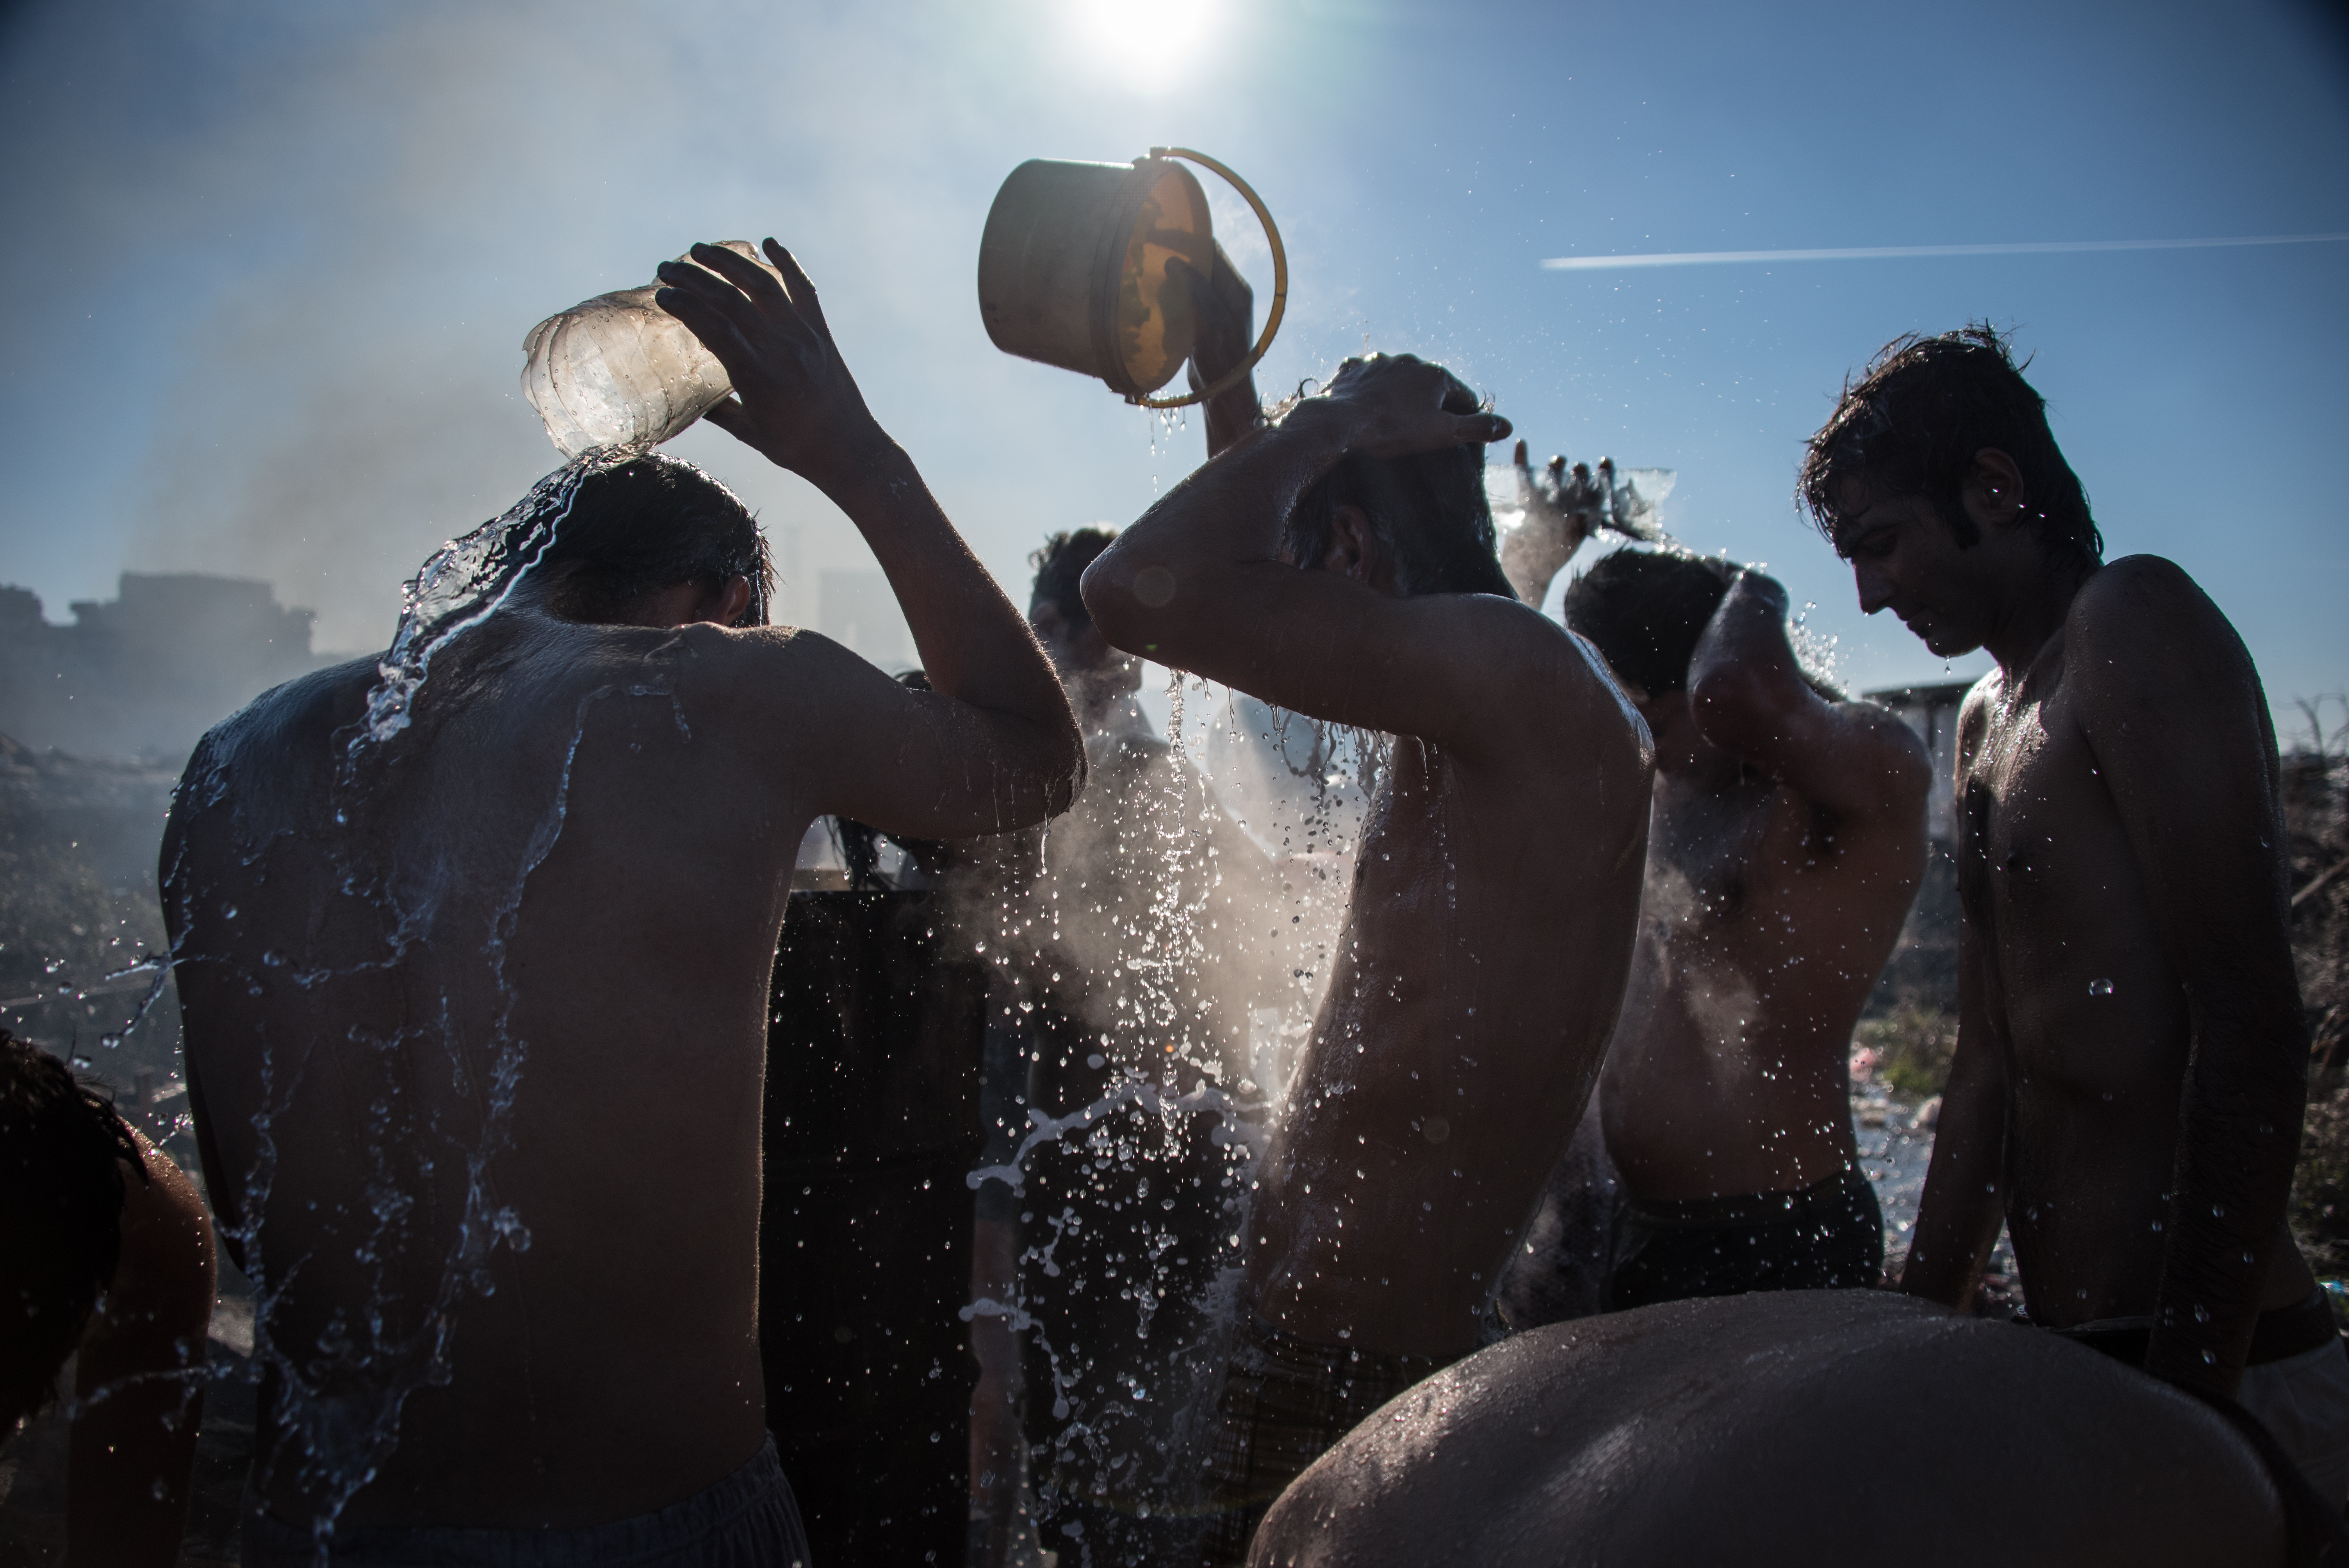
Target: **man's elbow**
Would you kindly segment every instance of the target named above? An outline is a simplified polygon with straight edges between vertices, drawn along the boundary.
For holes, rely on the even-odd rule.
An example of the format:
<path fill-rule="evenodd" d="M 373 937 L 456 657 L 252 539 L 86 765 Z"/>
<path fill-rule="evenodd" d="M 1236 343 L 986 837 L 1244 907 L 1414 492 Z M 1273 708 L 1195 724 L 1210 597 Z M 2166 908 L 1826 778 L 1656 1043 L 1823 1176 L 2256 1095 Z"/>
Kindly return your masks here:
<path fill-rule="evenodd" d="M 1062 753 L 1065 764 L 1048 775 L 1043 798 L 1045 820 L 1067 813 L 1081 794 L 1088 776 L 1089 761 L 1080 733 L 1072 717 L 1068 725 Z"/>
<path fill-rule="evenodd" d="M 1175 596 L 1178 586 L 1172 573 L 1155 562 L 1137 566 L 1118 556 L 1114 545 L 1086 568 L 1080 580 L 1080 595 L 1093 624 L 1111 645 L 1129 653 L 1155 651 L 1153 623 Z"/>
<path fill-rule="evenodd" d="M 1700 732 L 1713 744 L 1742 754 L 1757 739 L 1757 732 L 1775 723 L 1770 683 L 1761 671 L 1730 664 L 1692 672 L 1687 693 L 1691 715 Z"/>

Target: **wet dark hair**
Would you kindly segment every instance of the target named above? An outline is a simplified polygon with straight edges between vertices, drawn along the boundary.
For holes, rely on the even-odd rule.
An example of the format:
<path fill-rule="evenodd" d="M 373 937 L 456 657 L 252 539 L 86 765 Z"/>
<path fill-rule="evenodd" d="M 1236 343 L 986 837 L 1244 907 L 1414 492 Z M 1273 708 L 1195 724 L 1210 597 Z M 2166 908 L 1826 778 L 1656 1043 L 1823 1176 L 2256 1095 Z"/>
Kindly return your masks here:
<path fill-rule="evenodd" d="M 548 607 L 563 618 L 593 624 L 618 621 L 645 595 L 684 583 L 697 583 L 714 593 L 735 574 L 750 579 L 752 600 L 737 625 L 766 625 L 775 582 L 766 544 L 751 514 L 734 495 L 694 465 L 674 459 L 648 454 L 590 474 L 583 480 L 534 571 L 549 578 Z"/>
<path fill-rule="evenodd" d="M 2104 548 L 2084 488 L 2064 458 L 2046 422 L 2044 400 L 2023 377 L 2003 335 L 1984 323 L 1934 336 L 1906 335 L 1885 346 L 1855 385 L 1847 380 L 1834 415 L 1810 441 L 1798 480 L 1799 500 L 1832 543 L 1837 518 L 1835 492 L 1850 480 L 1863 480 L 1898 495 L 1921 495 L 1930 501 L 1962 549 L 1978 542 L 1979 531 L 1962 509 L 1961 491 L 1975 455 L 1987 447 L 2011 456 L 2021 474 L 2026 522 L 2050 558 L 2092 565 L 2101 562 Z"/>
<path fill-rule="evenodd" d="M 109 1101 L 79 1084 L 58 1059 L 0 1029 L 0 1259 L 5 1259 L 5 1285 L 0 1285 L 0 1439 L 48 1402 L 58 1368 L 75 1349 L 99 1295 L 111 1286 L 119 1260 L 125 1184 L 119 1163 L 127 1160 L 147 1180 L 137 1143 Z"/>
<path fill-rule="evenodd" d="M 1042 601 L 1057 607 L 1073 632 L 1081 632 L 1094 624 L 1078 589 L 1083 571 L 1109 547 L 1116 536 L 1115 531 L 1097 526 L 1053 533 L 1042 547 L 1031 552 L 1028 560 L 1035 574 L 1030 602 Z"/>
<path fill-rule="evenodd" d="M 1350 504 L 1362 509 L 1378 538 L 1396 553 L 1402 592 L 1408 595 L 1458 593 L 1516 597 L 1497 560 L 1495 531 L 1484 485 L 1483 448 L 1464 445 L 1397 459 L 1347 457 L 1301 495 L 1284 527 L 1283 550 L 1300 569 L 1319 570 L 1330 544 L 1338 508 Z"/>
<path fill-rule="evenodd" d="M 1601 558 L 1570 584 L 1563 601 L 1567 626 L 1596 645 L 1618 678 L 1658 697 L 1684 687 L 1694 650 L 1733 580 L 1738 569 L 1728 562 L 1677 551 L 1623 547 Z"/>

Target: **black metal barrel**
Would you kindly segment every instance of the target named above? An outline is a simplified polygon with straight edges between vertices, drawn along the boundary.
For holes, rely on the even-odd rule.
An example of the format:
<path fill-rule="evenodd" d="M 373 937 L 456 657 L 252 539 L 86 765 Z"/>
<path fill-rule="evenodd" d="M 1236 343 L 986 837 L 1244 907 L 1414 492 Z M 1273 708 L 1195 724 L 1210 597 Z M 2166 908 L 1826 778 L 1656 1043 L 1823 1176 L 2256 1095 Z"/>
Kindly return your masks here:
<path fill-rule="evenodd" d="M 793 892 L 776 965 L 766 1084 L 760 1328 L 770 1425 L 805 1519 L 818 1564 L 960 1563 L 968 1519 L 968 1412 L 976 1373 L 959 1309 L 968 1300 L 974 1196 L 965 1181 L 982 1143 L 978 1089 L 987 992 L 985 969 L 968 954 L 954 954 L 927 892 Z"/>

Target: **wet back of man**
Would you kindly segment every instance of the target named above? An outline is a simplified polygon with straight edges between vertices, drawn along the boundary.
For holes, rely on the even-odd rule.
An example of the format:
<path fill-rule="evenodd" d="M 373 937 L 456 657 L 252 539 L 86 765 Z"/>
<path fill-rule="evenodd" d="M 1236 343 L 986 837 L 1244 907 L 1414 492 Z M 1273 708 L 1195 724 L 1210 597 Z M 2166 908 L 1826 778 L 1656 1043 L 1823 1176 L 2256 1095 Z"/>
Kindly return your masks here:
<path fill-rule="evenodd" d="M 305 1561 L 327 1539 L 338 1561 L 785 1563 L 805 1552 L 764 1427 L 755 1303 L 792 1280 L 758 1277 L 759 1124 L 769 976 L 793 859 L 809 820 L 833 811 L 927 838 L 966 837 L 1036 820 L 1071 798 L 1082 767 L 1066 703 L 1031 638 L 861 402 L 798 264 L 769 241 L 777 276 L 712 246 L 664 268 L 664 302 L 721 358 L 740 396 L 709 416 L 755 449 L 816 482 L 859 525 L 890 575 L 938 690 L 911 693 L 823 637 L 763 624 L 763 560 L 749 514 L 714 481 L 669 460 L 592 459 L 550 480 L 519 513 L 471 542 L 495 583 L 428 665 L 347 665 L 274 692 L 205 738 L 175 804 L 164 865 L 199 1134 L 229 1245 L 259 1287 L 263 1416 L 245 1535 L 248 1562 Z"/>

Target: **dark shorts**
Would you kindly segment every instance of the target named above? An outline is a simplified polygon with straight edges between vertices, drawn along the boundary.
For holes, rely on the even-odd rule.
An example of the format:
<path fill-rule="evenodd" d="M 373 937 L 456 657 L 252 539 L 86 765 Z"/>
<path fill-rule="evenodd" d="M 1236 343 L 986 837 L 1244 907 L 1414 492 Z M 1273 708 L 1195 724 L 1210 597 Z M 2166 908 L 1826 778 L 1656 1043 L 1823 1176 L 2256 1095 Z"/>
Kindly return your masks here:
<path fill-rule="evenodd" d="M 2321 1287 L 2299 1304 L 2261 1313 L 2255 1326 L 2242 1377 L 2234 1401 L 2208 1400 L 2251 1437 L 2283 1495 L 2287 1525 L 2295 1543 L 2291 1562 L 2318 1561 L 2301 1554 L 2301 1544 L 2312 1540 L 2308 1499 L 2317 1499 L 2336 1529 L 2321 1539 L 2333 1541 L 2349 1491 L 2349 1359 L 2328 1295 Z M 2048 1328 L 2018 1313 L 2015 1319 L 2138 1369 L 2150 1345 L 2151 1315 L 2106 1319 L 2066 1328 Z M 2277 1462 L 2281 1456 L 2298 1484 L 2286 1486 Z M 2339 1562 L 2349 1563 L 2349 1538 L 2344 1538 Z"/>
<path fill-rule="evenodd" d="M 1245 1563 L 1249 1541 L 1273 1501 L 1292 1480 L 1377 1408 L 1448 1364 L 1435 1357 L 1392 1355 L 1306 1340 L 1249 1316 L 1236 1332 L 1230 1364 L 1203 1472 L 1206 1508 L 1209 1511 L 1204 1562 L 1211 1568 L 1237 1568 Z"/>
<path fill-rule="evenodd" d="M 1742 1194 L 1676 1202 L 1629 1199 L 1618 1209 L 1605 1300 L 1606 1310 L 1619 1311 L 1666 1301 L 1770 1291 L 1875 1287 L 1881 1282 L 1884 1249 L 1882 1215 L 1872 1186 L 1856 1168 L 1848 1167 L 1820 1182 L 1795 1191 Z"/>
<path fill-rule="evenodd" d="M 796 1505 L 771 1438 L 744 1467 L 696 1495 L 656 1511 L 603 1525 L 544 1530 L 452 1527 L 358 1527 L 336 1532 L 328 1562 L 339 1568 L 806 1568 L 810 1553 Z M 242 1534 L 243 1568 L 308 1568 L 318 1560 L 311 1532 L 259 1509 L 248 1497 Z"/>

